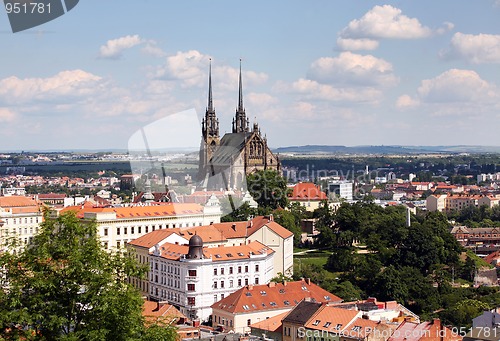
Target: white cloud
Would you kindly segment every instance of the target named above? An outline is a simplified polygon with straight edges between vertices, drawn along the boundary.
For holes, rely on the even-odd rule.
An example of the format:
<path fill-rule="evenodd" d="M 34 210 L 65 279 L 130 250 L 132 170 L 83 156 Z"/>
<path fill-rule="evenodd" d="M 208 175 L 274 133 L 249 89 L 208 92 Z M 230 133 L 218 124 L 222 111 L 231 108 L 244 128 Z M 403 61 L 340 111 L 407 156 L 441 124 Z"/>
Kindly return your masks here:
<path fill-rule="evenodd" d="M 468 70 L 451 69 L 432 79 L 423 80 L 417 91 L 420 99 L 427 102 L 435 102 L 439 103 L 450 102 L 476 102 L 484 104 L 499 100 L 498 90 L 496 86 L 485 81 L 474 71 Z"/>
<path fill-rule="evenodd" d="M 302 95 L 303 99 L 342 102 L 373 102 L 378 100 L 382 94 L 378 89 L 367 87 L 353 88 L 355 87 L 337 88 L 326 84 L 322 84 L 313 80 L 302 78 L 288 85 L 282 83 L 276 87 L 276 90 L 284 90 L 291 93 Z"/>
<path fill-rule="evenodd" d="M 100 47 L 100 51 L 99 55 L 101 58 L 112 59 L 118 59 L 122 56 L 122 52 L 127 49 L 129 49 L 144 42 L 138 35 L 126 35 L 128 36 L 121 37 L 116 39 L 108 40 L 106 44 Z"/>
<path fill-rule="evenodd" d="M 393 69 L 390 63 L 382 59 L 377 58 L 371 55 L 361 55 L 348 52 L 344 52 L 335 58 L 328 57 L 320 58 L 313 62 L 310 67 L 308 73 L 308 78 L 326 84 L 337 84 L 344 85 L 346 84 L 358 86 L 390 86 L 395 84 L 399 81 L 393 73 Z"/>
<path fill-rule="evenodd" d="M 337 42 L 337 46 L 342 50 L 358 51 L 359 50 L 374 50 L 378 48 L 379 42 L 376 40 L 366 38 L 358 39 L 353 39 L 338 37 Z"/>
<path fill-rule="evenodd" d="M 11 122 L 15 120 L 17 115 L 16 114 L 15 112 L 7 108 L 4 108 L 0 107 L 0 123 L 6 123 Z"/>
<path fill-rule="evenodd" d="M 436 31 L 437 34 L 443 34 L 450 31 L 454 28 L 455 25 L 453 23 L 449 22 L 444 22 L 442 27 L 438 28 Z"/>
<path fill-rule="evenodd" d="M 477 64 L 486 63 L 500 63 L 500 35 L 482 34 L 474 35 L 457 32 L 452 38 L 448 50 L 442 51 L 440 56 L 447 58 L 461 58 L 471 63 Z"/>
<path fill-rule="evenodd" d="M 153 76 L 154 78 L 173 81 L 181 81 L 181 86 L 185 88 L 196 87 L 206 87 L 208 80 L 208 68 L 211 57 L 196 50 L 191 50 L 185 52 L 181 51 L 172 56 L 167 57 L 165 64 L 157 69 Z M 231 66 L 218 64 L 215 62 L 212 63 L 212 76 L 214 91 L 237 91 L 239 73 L 239 69 Z M 260 85 L 267 81 L 268 75 L 264 73 L 247 70 L 243 69 L 242 73 L 244 90 L 249 85 Z"/>
<path fill-rule="evenodd" d="M 149 55 L 156 57 L 166 57 L 166 52 L 164 51 L 159 47 L 158 48 L 157 42 L 153 40 L 150 40 L 145 43 L 145 45 L 142 49 L 143 52 Z"/>
<path fill-rule="evenodd" d="M 402 95 L 397 99 L 396 106 L 398 109 L 413 108 L 417 107 L 420 103 L 418 100 L 413 98 L 408 95 Z"/>
<path fill-rule="evenodd" d="M 98 92 L 101 84 L 101 77 L 92 74 L 81 70 L 69 70 L 60 72 L 54 76 L 46 78 L 31 78 L 21 79 L 14 76 L 0 80 L 0 100 L 7 103 L 16 104 L 37 101 L 49 101 L 55 98 L 66 98 L 67 101 L 76 97 L 81 97 L 90 95 Z"/>
<path fill-rule="evenodd" d="M 378 40 L 383 39 L 415 39 L 428 37 L 432 34 L 432 30 L 420 23 L 418 19 L 403 15 L 401 10 L 392 6 L 388 5 L 379 6 L 377 5 L 360 18 L 352 20 L 339 34 L 338 46 L 342 49 L 357 50 L 374 50 L 378 45 Z"/>

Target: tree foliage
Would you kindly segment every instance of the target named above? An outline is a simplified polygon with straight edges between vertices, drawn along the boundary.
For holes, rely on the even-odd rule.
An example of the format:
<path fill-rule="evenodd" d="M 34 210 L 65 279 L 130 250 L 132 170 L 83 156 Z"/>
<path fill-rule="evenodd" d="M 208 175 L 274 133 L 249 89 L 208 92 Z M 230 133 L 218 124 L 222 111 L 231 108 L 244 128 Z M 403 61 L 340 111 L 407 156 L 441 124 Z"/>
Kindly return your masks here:
<path fill-rule="evenodd" d="M 259 205 L 259 207 L 275 209 L 279 207 L 283 208 L 287 207 L 288 200 L 287 197 L 287 191 L 286 180 L 274 170 L 259 170 L 247 176 L 247 186 L 250 193 L 254 199 Z"/>
<path fill-rule="evenodd" d="M 141 277 L 146 270 L 139 266 L 131 255 L 125 252 L 108 253 L 101 247 L 95 223 L 83 223 L 71 212 L 54 219 L 45 219 L 41 227 L 41 231 L 20 254 L 3 254 L 0 261 L 8 283 L 8 290 L 1 291 L 0 310 L 0 335 L 5 339 L 70 340 L 132 340 L 141 339 L 146 333 L 142 312 L 143 301 L 138 291 L 128 283 L 127 278 L 131 276 Z"/>

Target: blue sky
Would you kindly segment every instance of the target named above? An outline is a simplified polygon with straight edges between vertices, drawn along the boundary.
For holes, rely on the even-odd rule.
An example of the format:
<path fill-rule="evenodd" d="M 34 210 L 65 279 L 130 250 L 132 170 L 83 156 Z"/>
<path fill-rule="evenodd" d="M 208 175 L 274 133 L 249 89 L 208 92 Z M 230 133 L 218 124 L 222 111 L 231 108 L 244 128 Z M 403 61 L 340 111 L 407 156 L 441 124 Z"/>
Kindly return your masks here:
<path fill-rule="evenodd" d="M 130 138 L 143 127 L 157 126 L 155 140 L 164 147 L 196 147 L 199 142 L 193 118 L 179 119 L 177 113 L 202 117 L 206 106 L 208 63 L 212 57 L 214 103 L 220 120 L 221 134 L 230 130 L 238 95 L 237 91 L 239 59 L 243 60 L 244 104 L 251 123 L 256 119 L 272 147 L 312 144 L 347 145 L 453 145 L 500 145 L 500 1 L 491 0 L 469 1 L 445 0 L 437 1 L 232 1 L 82 0 L 74 9 L 58 19 L 28 31 L 12 34 L 6 13 L 0 10 L 0 39 L 2 50 L 0 73 L 0 150 L 127 148 Z"/>

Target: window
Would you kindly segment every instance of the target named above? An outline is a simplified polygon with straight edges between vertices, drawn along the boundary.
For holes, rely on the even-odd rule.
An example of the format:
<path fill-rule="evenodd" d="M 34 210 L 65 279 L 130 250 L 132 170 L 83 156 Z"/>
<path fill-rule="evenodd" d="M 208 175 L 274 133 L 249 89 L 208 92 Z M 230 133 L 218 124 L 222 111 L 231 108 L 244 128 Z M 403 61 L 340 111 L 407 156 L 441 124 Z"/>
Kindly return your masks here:
<path fill-rule="evenodd" d="M 187 287 L 188 291 L 195 291 L 195 284 L 187 284 Z"/>
<path fill-rule="evenodd" d="M 248 305 L 244 305 L 242 306 L 244 310 L 249 310 L 250 309 Z"/>
<path fill-rule="evenodd" d="M 287 300 L 285 300 L 284 303 L 284 305 L 288 306 L 289 304 L 290 306 L 290 302 Z"/>
<path fill-rule="evenodd" d="M 195 297 L 188 297 L 188 305 L 194 306 L 195 304 Z"/>
<path fill-rule="evenodd" d="M 270 304 L 270 305 L 274 307 L 275 306 L 277 306 L 276 302 L 271 301 Z"/>
<path fill-rule="evenodd" d="M 238 287 L 241 287 L 242 284 L 241 279 L 238 279 Z"/>
<path fill-rule="evenodd" d="M 121 244 L 120 241 L 117 241 L 116 246 L 118 248 L 120 248 Z"/>
<path fill-rule="evenodd" d="M 242 267 L 240 266 L 238 266 L 238 273 L 241 273 L 242 271 Z"/>
<path fill-rule="evenodd" d="M 148 233 L 148 226 L 145 226 L 145 233 Z"/>
<path fill-rule="evenodd" d="M 106 227 L 104 230 L 104 236 L 108 236 L 108 230 Z"/>
<path fill-rule="evenodd" d="M 312 324 L 315 326 L 319 325 L 320 321 L 321 320 L 314 320 L 316 321 Z"/>
<path fill-rule="evenodd" d="M 255 272 L 258 272 L 259 270 L 259 266 L 257 263 L 255 266 Z"/>
<path fill-rule="evenodd" d="M 214 281 L 213 284 L 213 288 L 216 289 L 217 287 L 217 281 Z"/>
<path fill-rule="evenodd" d="M 247 326 L 250 326 L 251 324 L 251 319 L 248 319 L 247 322 Z"/>
<path fill-rule="evenodd" d="M 214 276 L 217 276 L 218 272 L 217 274 L 217 268 L 214 268 Z"/>
<path fill-rule="evenodd" d="M 220 287 L 223 288 L 224 288 L 224 281 L 221 281 Z"/>
<path fill-rule="evenodd" d="M 328 327 L 331 325 L 331 322 L 326 322 L 323 327 L 327 328 Z"/>
<path fill-rule="evenodd" d="M 354 326 L 352 329 L 352 331 L 356 332 L 360 332 L 361 330 L 361 326 Z"/>
<path fill-rule="evenodd" d="M 248 278 L 245 278 L 245 285 L 248 285 L 249 283 L 249 282 Z"/>
<path fill-rule="evenodd" d="M 257 276 L 255 279 L 255 284 L 258 285 L 259 283 L 259 279 Z"/>
<path fill-rule="evenodd" d="M 248 273 L 249 267 L 247 266 L 249 265 L 245 266 L 245 273 Z"/>
<path fill-rule="evenodd" d="M 229 267 L 229 274 L 233 274 L 233 267 Z"/>
<path fill-rule="evenodd" d="M 120 235 L 120 229 L 118 226 L 116 234 L 119 235 Z"/>
<path fill-rule="evenodd" d="M 140 235 L 142 228 L 141 230 L 141 226 L 138 226 L 138 232 Z"/>
<path fill-rule="evenodd" d="M 134 227 L 131 227 L 131 234 L 134 234 Z"/>
<path fill-rule="evenodd" d="M 124 234 L 127 234 L 127 230 L 128 230 L 125 226 L 124 230 Z"/>
<path fill-rule="evenodd" d="M 217 298 L 219 297 L 216 295 L 214 295 L 214 303 L 215 303 L 219 300 Z M 215 320 L 215 317 L 214 318 Z"/>
<path fill-rule="evenodd" d="M 196 270 L 188 270 L 188 275 L 192 277 L 198 276 L 197 275 L 197 274 Z"/>
<path fill-rule="evenodd" d="M 220 271 L 221 275 L 224 275 L 224 268 L 221 268 Z"/>
<path fill-rule="evenodd" d="M 229 287 L 232 288 L 233 286 L 233 280 L 230 280 L 229 283 Z"/>

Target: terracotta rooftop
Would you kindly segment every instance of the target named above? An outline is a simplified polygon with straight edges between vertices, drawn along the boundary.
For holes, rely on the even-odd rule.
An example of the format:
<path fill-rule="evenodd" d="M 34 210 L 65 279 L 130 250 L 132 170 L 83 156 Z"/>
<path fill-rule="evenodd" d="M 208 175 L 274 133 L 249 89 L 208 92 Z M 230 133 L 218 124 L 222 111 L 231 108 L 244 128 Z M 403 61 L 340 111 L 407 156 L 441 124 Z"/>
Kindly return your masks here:
<path fill-rule="evenodd" d="M 145 300 L 147 301 L 144 301 L 142 314 L 145 318 L 147 322 L 154 322 L 161 318 L 167 318 L 175 321 L 179 319 L 186 319 L 188 318 L 177 309 L 173 306 L 169 304 Z"/>
<path fill-rule="evenodd" d="M 33 198 L 24 196 L 0 196 L 0 207 L 4 208 L 21 207 L 34 206 L 38 206 L 38 204 Z"/>
<path fill-rule="evenodd" d="M 297 183 L 293 188 L 292 195 L 288 198 L 291 200 L 326 200 L 327 198 L 326 193 L 322 192 L 319 186 L 312 183 Z"/>
<path fill-rule="evenodd" d="M 266 217 L 261 216 L 255 218 L 251 221 L 219 223 L 203 226 L 199 226 L 187 228 L 179 228 L 155 230 L 132 241 L 129 244 L 141 247 L 149 248 L 159 243 L 173 233 L 177 234 L 182 237 L 188 240 L 195 234 L 199 235 L 205 243 L 214 243 L 225 242 L 229 239 L 234 238 L 245 238 L 250 236 L 265 226 L 266 226 L 279 236 L 285 239 L 293 236 L 293 233 Z"/>
<path fill-rule="evenodd" d="M 269 332 L 279 332 L 282 328 L 282 319 L 289 313 L 287 312 L 280 314 L 261 321 L 253 324 L 249 327 L 253 328 L 257 328 L 261 330 L 265 330 Z"/>
<path fill-rule="evenodd" d="M 245 286 L 211 306 L 214 309 L 219 309 L 232 313 L 253 312 L 257 311 L 292 308 L 305 298 L 309 298 L 314 301 L 319 302 L 340 302 L 343 300 L 335 295 L 328 292 L 315 284 L 305 280 L 291 282 L 277 283 L 272 282 L 266 285 Z"/>
<path fill-rule="evenodd" d="M 163 203 L 163 204 L 143 206 L 115 207 L 111 208 L 95 207 L 90 207 L 86 205 L 82 206 L 73 206 L 62 211 L 68 210 L 77 211 L 77 216 L 82 218 L 84 213 L 90 212 L 99 213 L 112 212 L 116 213 L 117 219 L 143 218 L 146 217 L 158 217 L 182 215 L 197 214 L 203 214 L 203 207 L 198 204 L 170 203 Z"/>
<path fill-rule="evenodd" d="M 325 304 L 321 304 L 323 305 L 316 311 L 305 324 L 305 327 L 309 329 L 322 330 L 326 331 L 341 332 L 347 329 L 350 323 L 360 314 L 358 311 L 354 310 L 345 309 L 337 307 L 329 306 Z"/>

